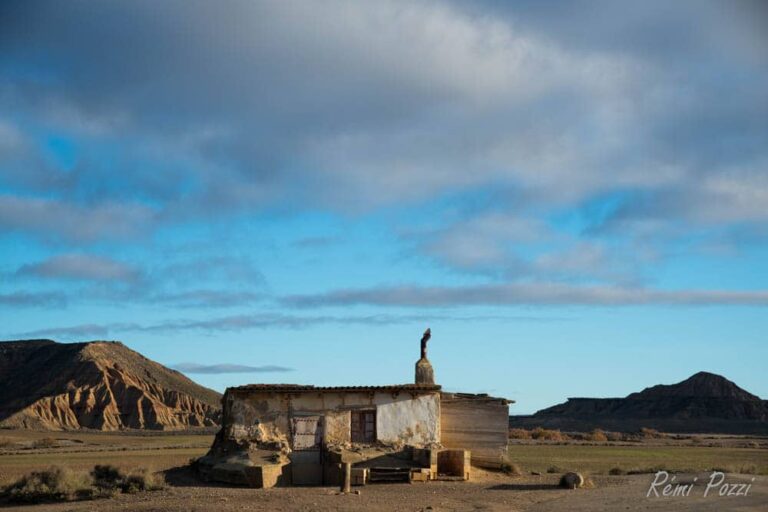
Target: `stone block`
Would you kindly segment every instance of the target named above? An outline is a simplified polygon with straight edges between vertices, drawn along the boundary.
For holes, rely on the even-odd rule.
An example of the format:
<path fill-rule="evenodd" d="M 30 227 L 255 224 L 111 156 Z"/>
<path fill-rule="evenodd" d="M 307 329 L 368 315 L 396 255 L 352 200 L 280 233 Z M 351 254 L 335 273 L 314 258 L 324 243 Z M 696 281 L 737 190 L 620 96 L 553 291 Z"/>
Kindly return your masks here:
<path fill-rule="evenodd" d="M 352 486 L 362 486 L 367 484 L 368 478 L 369 468 L 354 468 L 353 466 L 351 475 L 352 477 Z"/>

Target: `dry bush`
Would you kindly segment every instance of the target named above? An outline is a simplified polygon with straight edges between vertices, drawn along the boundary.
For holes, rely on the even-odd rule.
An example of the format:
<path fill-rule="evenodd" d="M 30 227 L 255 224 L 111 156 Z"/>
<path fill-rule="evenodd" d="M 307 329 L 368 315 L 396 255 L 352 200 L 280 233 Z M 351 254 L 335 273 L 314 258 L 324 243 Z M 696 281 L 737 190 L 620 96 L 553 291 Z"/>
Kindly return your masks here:
<path fill-rule="evenodd" d="M 97 465 L 91 473 L 91 476 L 95 487 L 101 490 L 111 492 L 118 491 L 126 493 L 133 493 L 141 491 L 148 491 L 163 489 L 166 483 L 159 477 L 149 470 L 142 468 L 137 469 L 125 474 L 116 467 L 108 465 Z"/>
<path fill-rule="evenodd" d="M 122 492 L 131 493 L 143 491 L 154 491 L 163 489 L 166 485 L 165 481 L 163 477 L 153 472 L 143 468 L 141 468 L 131 472 L 124 478 L 123 483 Z"/>
<path fill-rule="evenodd" d="M 626 436 L 619 432 L 606 431 L 605 434 L 606 435 L 608 440 L 613 442 L 624 441 L 626 440 Z"/>
<path fill-rule="evenodd" d="M 32 444 L 33 449 L 43 449 L 56 447 L 57 443 L 55 439 L 48 437 L 37 439 Z"/>
<path fill-rule="evenodd" d="M 619 467 L 615 467 L 610 469 L 608 474 L 611 475 L 617 476 L 618 475 L 623 475 L 627 473 L 621 468 Z"/>
<path fill-rule="evenodd" d="M 536 440 L 557 441 L 565 441 L 570 439 L 568 435 L 564 434 L 558 430 L 550 430 L 537 427 L 531 431 L 531 437 Z"/>
<path fill-rule="evenodd" d="M 1 495 L 6 501 L 21 503 L 35 503 L 78 500 L 108 497 L 116 495 L 121 492 L 129 493 L 162 489 L 165 485 L 164 481 L 153 473 L 145 469 L 139 469 L 127 474 L 110 465 L 97 465 L 90 473 L 74 472 L 68 468 L 54 467 L 44 471 L 36 471 L 26 475 L 3 490 Z"/>
<path fill-rule="evenodd" d="M 508 438 L 513 439 L 531 439 L 531 432 L 525 429 L 519 428 L 513 428 L 509 430 Z"/>
<path fill-rule="evenodd" d="M 661 439 L 669 437 L 662 433 L 657 430 L 650 428 L 643 427 L 640 430 L 642 437 L 648 439 Z"/>
<path fill-rule="evenodd" d="M 550 474 L 561 473 L 565 471 L 561 468 L 557 466 L 554 465 L 547 468 L 546 472 Z"/>
<path fill-rule="evenodd" d="M 3 494 L 10 502 L 35 503 L 54 501 L 62 501 L 92 497 L 93 493 L 92 481 L 87 474 L 74 472 L 66 468 L 52 467 L 47 470 L 33 472 L 23 477 L 3 490 Z"/>
<path fill-rule="evenodd" d="M 606 434 L 602 430 L 598 429 L 594 429 L 589 435 L 589 439 L 590 441 L 599 442 L 604 442 L 608 441 L 608 438 Z"/>
<path fill-rule="evenodd" d="M 124 478 L 124 476 L 117 467 L 106 465 L 96 465 L 90 474 L 93 484 L 98 488 L 109 491 L 119 489 Z"/>
<path fill-rule="evenodd" d="M 512 463 L 504 463 L 501 467 L 502 471 L 507 474 L 513 476 L 520 476 L 523 474 L 522 470 L 518 464 Z"/>

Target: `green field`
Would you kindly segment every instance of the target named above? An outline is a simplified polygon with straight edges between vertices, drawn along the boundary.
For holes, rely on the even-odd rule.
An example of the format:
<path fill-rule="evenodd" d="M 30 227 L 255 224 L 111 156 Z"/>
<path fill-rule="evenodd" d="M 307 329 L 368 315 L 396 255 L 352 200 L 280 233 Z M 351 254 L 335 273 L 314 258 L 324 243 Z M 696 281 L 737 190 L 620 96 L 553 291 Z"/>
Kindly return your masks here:
<path fill-rule="evenodd" d="M 729 472 L 747 472 L 761 474 L 768 474 L 768 450 L 759 448 L 668 446 L 625 446 L 603 445 L 553 444 L 514 444 L 509 447 L 510 460 L 519 466 L 524 472 L 537 471 L 542 473 L 553 467 L 563 470 L 579 471 L 594 474 L 606 474 L 613 468 L 620 468 L 625 471 L 647 471 L 661 469 L 678 472 L 705 471 L 715 468 L 723 469 Z"/>

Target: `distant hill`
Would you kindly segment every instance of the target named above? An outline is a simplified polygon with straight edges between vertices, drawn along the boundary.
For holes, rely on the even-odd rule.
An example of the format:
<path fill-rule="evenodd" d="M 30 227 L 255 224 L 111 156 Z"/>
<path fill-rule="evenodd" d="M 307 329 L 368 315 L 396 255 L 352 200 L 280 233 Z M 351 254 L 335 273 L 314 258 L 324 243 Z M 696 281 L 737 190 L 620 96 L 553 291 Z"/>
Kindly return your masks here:
<path fill-rule="evenodd" d="M 768 434 L 768 402 L 747 392 L 726 378 L 712 373 L 700 372 L 677 384 L 653 386 L 623 398 L 569 398 L 567 402 L 539 411 L 531 416 L 510 416 L 510 426 L 524 428 L 540 427 L 574 431 L 587 431 L 597 428 L 618 431 L 634 431 L 646 427 L 668 432 L 752 434 Z"/>
<path fill-rule="evenodd" d="M 6 427 L 60 430 L 86 428 L 110 431 L 124 429 L 180 430 L 192 427 L 215 426 L 220 418 L 220 394 L 195 383 L 180 373 L 150 360 L 119 342 L 58 343 L 51 340 L 0 341 L 0 427 Z"/>

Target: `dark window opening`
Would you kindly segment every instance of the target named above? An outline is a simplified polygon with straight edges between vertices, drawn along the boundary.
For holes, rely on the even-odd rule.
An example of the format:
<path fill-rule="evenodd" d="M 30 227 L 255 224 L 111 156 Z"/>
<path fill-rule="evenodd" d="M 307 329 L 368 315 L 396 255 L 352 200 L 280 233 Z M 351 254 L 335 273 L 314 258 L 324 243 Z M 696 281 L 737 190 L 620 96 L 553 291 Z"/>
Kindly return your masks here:
<path fill-rule="evenodd" d="M 375 410 L 366 410 L 362 411 L 351 411 L 351 441 L 354 443 L 360 443 L 371 444 L 375 442 L 376 438 L 376 414 Z"/>

